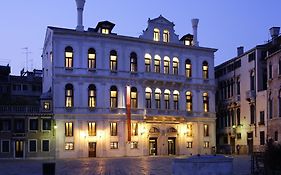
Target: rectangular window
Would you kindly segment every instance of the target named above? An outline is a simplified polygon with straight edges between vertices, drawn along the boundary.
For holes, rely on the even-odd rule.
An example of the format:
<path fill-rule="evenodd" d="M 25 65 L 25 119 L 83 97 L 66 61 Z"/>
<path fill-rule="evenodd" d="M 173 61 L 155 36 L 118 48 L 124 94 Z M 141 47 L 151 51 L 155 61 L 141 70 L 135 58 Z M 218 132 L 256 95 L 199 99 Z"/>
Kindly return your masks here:
<path fill-rule="evenodd" d="M 117 122 L 111 122 L 110 125 L 110 135 L 113 136 L 117 136 Z"/>
<path fill-rule="evenodd" d="M 3 132 L 11 131 L 11 120 L 9 119 L 4 119 L 0 120 L 0 131 L 5 131 Z"/>
<path fill-rule="evenodd" d="M 102 28 L 101 31 L 102 34 L 109 34 L 109 29 L 105 28 Z"/>
<path fill-rule="evenodd" d="M 10 151 L 10 141 L 8 140 L 2 140 L 1 143 L 1 152 L 4 153 L 9 153 Z"/>
<path fill-rule="evenodd" d="M 165 60 L 164 61 L 164 72 L 165 74 L 169 74 L 169 61 Z"/>
<path fill-rule="evenodd" d="M 14 122 L 14 129 L 15 133 L 24 133 L 25 131 L 25 120 L 23 119 L 15 119 Z"/>
<path fill-rule="evenodd" d="M 50 131 L 51 129 L 51 119 L 42 119 L 42 130 L 45 131 Z"/>
<path fill-rule="evenodd" d="M 146 72 L 150 72 L 151 71 L 150 64 L 150 58 L 145 58 L 145 70 Z"/>
<path fill-rule="evenodd" d="M 154 72 L 159 73 L 160 73 L 160 60 L 156 59 L 155 58 L 154 65 Z"/>
<path fill-rule="evenodd" d="M 209 148 L 210 144 L 209 146 L 209 141 L 204 141 L 204 148 Z"/>
<path fill-rule="evenodd" d="M 47 101 L 43 102 L 43 109 L 46 110 L 50 110 L 50 102 L 45 102 Z"/>
<path fill-rule="evenodd" d="M 248 55 L 248 62 L 250 62 L 254 60 L 255 60 L 256 55 L 255 52 L 252 52 L 252 53 Z"/>
<path fill-rule="evenodd" d="M 28 145 L 29 143 L 29 152 L 37 152 L 37 140 L 29 140 Z"/>
<path fill-rule="evenodd" d="M 49 152 L 50 148 L 50 141 L 48 140 L 42 140 L 42 152 Z"/>
<path fill-rule="evenodd" d="M 29 130 L 32 131 L 37 131 L 38 129 L 38 119 L 29 119 Z"/>
<path fill-rule="evenodd" d="M 241 133 L 237 133 L 237 139 L 241 139 Z"/>
<path fill-rule="evenodd" d="M 137 136 L 138 134 L 138 123 L 132 123 L 132 136 Z"/>
<path fill-rule="evenodd" d="M 74 142 L 66 142 L 65 145 L 65 150 L 74 150 Z"/>
<path fill-rule="evenodd" d="M 240 81 L 237 81 L 237 95 L 240 95 Z"/>
<path fill-rule="evenodd" d="M 187 142 L 187 148 L 192 148 L 192 142 Z"/>
<path fill-rule="evenodd" d="M 118 149 L 118 142 L 110 142 L 110 149 Z"/>
<path fill-rule="evenodd" d="M 147 92 L 145 93 L 146 103 L 146 108 L 151 108 L 151 92 Z"/>
<path fill-rule="evenodd" d="M 173 73 L 174 75 L 178 75 L 178 62 L 177 61 L 173 61 Z"/>
<path fill-rule="evenodd" d="M 253 90 L 251 91 L 255 90 L 255 77 L 256 76 L 252 75 L 250 77 L 250 90 Z"/>
<path fill-rule="evenodd" d="M 260 111 L 260 124 L 259 122 L 260 125 L 265 124 L 264 117 L 265 113 L 264 115 L 264 111 Z"/>
<path fill-rule="evenodd" d="M 96 136 L 96 123 L 94 122 L 89 122 L 88 125 L 88 135 L 91 136 Z"/>
<path fill-rule="evenodd" d="M 73 122 L 66 122 L 65 125 L 65 136 L 68 137 L 73 137 Z"/>
<path fill-rule="evenodd" d="M 250 120 L 250 124 L 254 124 L 255 122 L 255 106 L 254 105 L 250 105 L 250 115 L 251 119 Z"/>
<path fill-rule="evenodd" d="M 110 55 L 110 70 L 113 71 L 117 71 L 117 55 Z"/>
<path fill-rule="evenodd" d="M 138 147 L 138 142 L 131 142 L 130 144 L 130 148 L 133 149 L 137 149 Z"/>
<path fill-rule="evenodd" d="M 187 124 L 187 134 L 186 132 L 187 136 L 192 136 L 192 131 L 193 127 L 192 129 L 192 124 Z"/>
<path fill-rule="evenodd" d="M 260 131 L 260 145 L 265 145 L 265 132 L 264 131 Z"/>
<path fill-rule="evenodd" d="M 208 137 L 209 135 L 209 125 L 205 124 L 204 125 L 204 137 Z"/>

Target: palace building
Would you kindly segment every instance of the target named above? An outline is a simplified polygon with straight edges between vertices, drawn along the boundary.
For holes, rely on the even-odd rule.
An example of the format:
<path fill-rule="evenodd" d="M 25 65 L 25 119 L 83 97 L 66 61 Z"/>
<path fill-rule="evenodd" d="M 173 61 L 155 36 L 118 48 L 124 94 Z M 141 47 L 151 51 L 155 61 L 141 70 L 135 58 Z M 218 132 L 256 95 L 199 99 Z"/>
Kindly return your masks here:
<path fill-rule="evenodd" d="M 115 24 L 109 21 L 100 21 L 96 27 L 85 30 L 82 21 L 84 0 L 77 0 L 78 24 L 75 29 L 52 27 L 47 28 L 42 55 L 43 75 L 43 93 L 50 93 L 50 98 L 41 102 L 50 105 L 55 122 L 55 131 L 56 157 L 61 158 L 126 156 L 157 155 L 175 155 L 210 154 L 216 143 L 215 87 L 214 70 L 214 53 L 216 49 L 198 46 L 197 31 L 198 19 L 192 19 L 193 34 L 187 34 L 180 39 L 175 33 L 174 24 L 162 16 L 148 20 L 148 26 L 139 37 L 124 36 L 114 33 Z"/>

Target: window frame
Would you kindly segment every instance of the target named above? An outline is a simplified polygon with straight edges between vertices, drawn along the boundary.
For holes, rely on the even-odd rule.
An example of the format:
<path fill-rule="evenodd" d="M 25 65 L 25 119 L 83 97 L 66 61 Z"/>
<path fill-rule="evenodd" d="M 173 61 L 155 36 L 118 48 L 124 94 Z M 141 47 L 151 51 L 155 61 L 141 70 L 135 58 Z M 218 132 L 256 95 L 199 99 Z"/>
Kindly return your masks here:
<path fill-rule="evenodd" d="M 153 33 L 153 41 L 158 41 L 156 42 L 160 41 L 160 30 L 158 28 L 154 28 Z"/>
<path fill-rule="evenodd" d="M 118 136 L 118 123 L 116 122 L 110 122 L 110 136 Z"/>
<path fill-rule="evenodd" d="M 131 108 L 133 109 L 137 109 L 138 107 L 138 92 L 136 87 L 131 87 L 130 98 Z"/>
<path fill-rule="evenodd" d="M 202 78 L 205 80 L 209 79 L 209 65 L 207 61 L 203 61 L 202 66 Z"/>
<path fill-rule="evenodd" d="M 75 147 L 75 146 L 74 142 L 65 142 L 64 150 L 67 151 L 74 151 Z M 71 145 L 72 143 L 72 147 Z"/>
<path fill-rule="evenodd" d="M 88 107 L 91 108 L 95 108 L 96 106 L 96 86 L 94 84 L 90 84 L 88 87 Z"/>
<path fill-rule="evenodd" d="M 137 64 L 137 54 L 134 52 L 133 51 L 130 55 L 130 72 L 132 73 L 136 73 L 138 71 Z"/>
<path fill-rule="evenodd" d="M 203 111 L 205 112 L 209 112 L 209 96 L 208 92 L 204 92 L 202 96 L 203 96 Z"/>
<path fill-rule="evenodd" d="M 192 76 L 192 64 L 190 59 L 186 59 L 185 64 L 185 74 L 186 78 L 191 78 Z"/>
<path fill-rule="evenodd" d="M 193 101 L 192 92 L 190 91 L 186 91 L 186 111 L 188 112 L 192 112 L 193 110 L 193 105 L 192 102 L 193 104 L 192 99 Z"/>
<path fill-rule="evenodd" d="M 88 51 L 88 69 L 96 69 L 96 52 L 94 48 L 89 48 Z M 92 56 L 93 55 L 93 57 L 89 57 Z"/>
<path fill-rule="evenodd" d="M 157 88 L 155 91 L 155 108 L 157 109 L 161 109 L 161 90 Z"/>
<path fill-rule="evenodd" d="M 11 151 L 11 141 L 7 139 L 3 139 L 2 141 L 1 139 L 1 153 L 10 153 Z M 8 151 L 5 151 L 3 150 L 4 146 L 3 147 L 4 143 L 2 142 L 8 142 Z"/>
<path fill-rule="evenodd" d="M 110 108 L 118 108 L 118 88 L 115 86 L 111 86 L 110 89 Z"/>
<path fill-rule="evenodd" d="M 65 68 L 68 69 L 73 69 L 73 63 L 74 57 L 73 59 L 74 55 L 73 48 L 71 46 L 67 46 L 66 48 L 65 46 Z M 72 55 L 69 55 L 70 54 Z"/>
<path fill-rule="evenodd" d="M 150 88 L 146 88 L 145 93 L 146 107 L 146 108 L 151 109 L 152 94 L 152 90 Z M 148 97 L 149 95 L 149 99 Z"/>
<path fill-rule="evenodd" d="M 113 50 L 111 50 L 110 53 L 110 60 L 109 58 L 110 62 L 110 66 L 109 64 L 110 70 L 112 72 L 116 72 L 118 69 L 118 56 L 117 51 Z"/>
<path fill-rule="evenodd" d="M 48 139 L 42 139 L 41 142 L 41 152 L 50 152 L 50 140 Z M 48 142 L 48 151 L 46 151 L 44 150 L 44 146 L 43 142 L 46 141 Z"/>
<path fill-rule="evenodd" d="M 39 129 L 39 119 L 37 118 L 29 118 L 28 126 L 28 130 L 32 132 L 37 132 Z M 32 129 L 31 126 L 32 128 L 31 121 L 32 120 L 37 120 L 37 125 L 36 128 L 38 129 Z"/>
<path fill-rule="evenodd" d="M 37 148 L 38 144 L 37 143 L 37 139 L 28 139 L 28 152 L 31 153 L 36 153 L 37 152 Z M 31 145 L 30 147 L 31 144 L 30 143 L 31 141 L 35 141 L 35 151 L 32 151 L 31 149 Z"/>
<path fill-rule="evenodd" d="M 97 136 L 97 132 L 96 129 L 97 125 L 96 127 L 97 123 L 93 121 L 89 121 L 88 124 L 88 136 Z"/>
<path fill-rule="evenodd" d="M 42 123 L 41 130 L 44 132 L 50 132 L 52 128 L 52 119 L 50 118 L 41 118 L 41 125 Z M 48 122 L 49 123 L 49 127 L 45 128 L 46 127 L 45 122 Z"/>
<path fill-rule="evenodd" d="M 66 108 L 70 108 L 74 107 L 74 89 L 72 84 L 69 83 L 65 85 L 65 106 Z"/>
<path fill-rule="evenodd" d="M 74 137 L 74 122 L 70 121 L 69 122 L 65 122 L 65 137 Z"/>

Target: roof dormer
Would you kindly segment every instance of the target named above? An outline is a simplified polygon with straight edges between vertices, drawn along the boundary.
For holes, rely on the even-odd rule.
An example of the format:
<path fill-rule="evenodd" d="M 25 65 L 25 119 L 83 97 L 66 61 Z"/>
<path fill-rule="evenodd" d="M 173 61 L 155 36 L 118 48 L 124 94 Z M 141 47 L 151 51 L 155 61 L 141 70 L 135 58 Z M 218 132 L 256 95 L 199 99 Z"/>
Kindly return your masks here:
<path fill-rule="evenodd" d="M 113 27 L 114 29 L 115 24 L 108 21 L 102 21 L 100 22 L 99 22 L 94 30 L 96 32 L 104 34 L 111 34 L 112 32 Z"/>
<path fill-rule="evenodd" d="M 148 26 L 147 28 L 140 37 L 141 38 L 155 41 L 156 42 L 161 42 L 170 43 L 168 42 L 175 43 L 179 43 L 178 35 L 175 34 L 174 26 L 175 26 L 173 22 L 171 22 L 165 18 L 161 15 L 157 18 L 153 19 L 148 19 Z"/>

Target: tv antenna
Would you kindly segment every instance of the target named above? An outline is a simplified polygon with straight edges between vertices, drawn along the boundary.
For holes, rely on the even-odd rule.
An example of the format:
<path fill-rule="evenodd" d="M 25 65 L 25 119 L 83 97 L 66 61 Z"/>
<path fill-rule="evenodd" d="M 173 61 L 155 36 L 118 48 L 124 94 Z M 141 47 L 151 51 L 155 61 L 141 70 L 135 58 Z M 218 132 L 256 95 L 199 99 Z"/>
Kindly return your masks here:
<path fill-rule="evenodd" d="M 26 67 L 26 71 L 28 71 L 28 64 L 29 58 L 29 54 L 33 53 L 29 51 L 28 47 L 23 47 L 25 48 L 21 48 L 25 51 L 23 52 L 26 56 L 26 60 L 25 61 Z"/>

